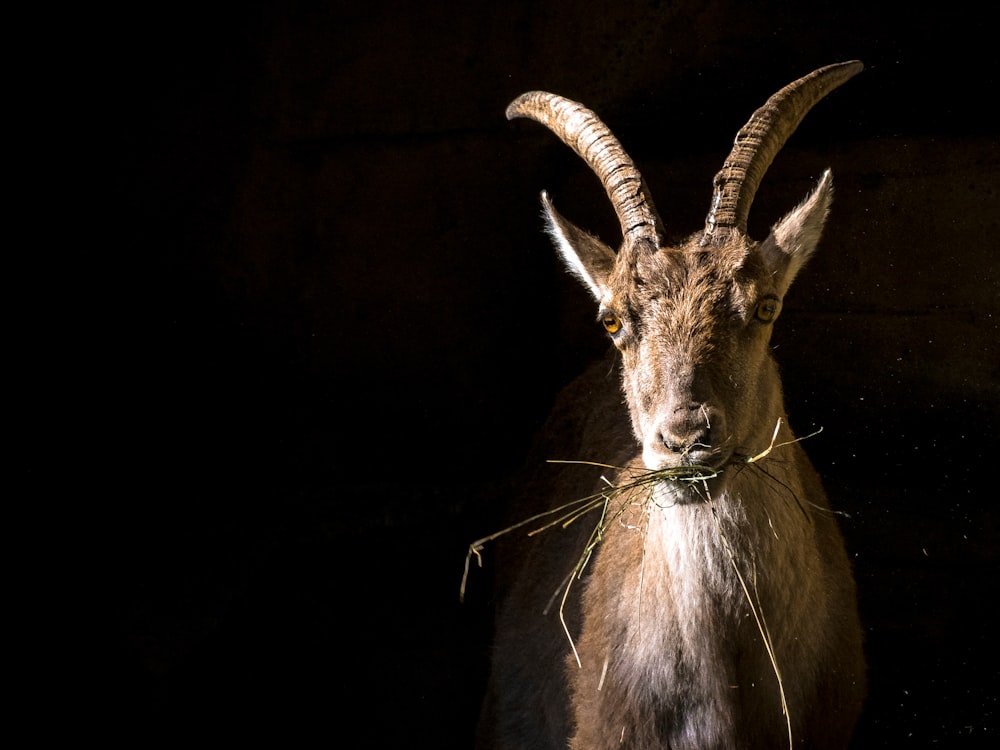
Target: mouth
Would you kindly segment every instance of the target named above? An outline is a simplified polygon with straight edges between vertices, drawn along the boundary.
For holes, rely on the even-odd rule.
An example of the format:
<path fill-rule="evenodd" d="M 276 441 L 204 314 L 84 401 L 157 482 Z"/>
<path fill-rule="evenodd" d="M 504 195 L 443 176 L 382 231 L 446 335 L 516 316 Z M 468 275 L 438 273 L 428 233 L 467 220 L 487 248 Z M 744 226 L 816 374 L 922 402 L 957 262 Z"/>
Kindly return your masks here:
<path fill-rule="evenodd" d="M 664 508 L 679 505 L 699 504 L 710 499 L 719 490 L 722 479 L 721 470 L 704 465 L 691 464 L 653 469 L 630 477 L 626 488 L 642 486 L 653 488 L 649 498 L 655 507 Z"/>
<path fill-rule="evenodd" d="M 695 443 L 681 451 L 665 450 L 662 445 L 645 445 L 643 452 L 643 464 L 651 471 L 661 471 L 670 469 L 697 468 L 718 472 L 729 462 L 732 454 L 731 450 L 719 447 L 713 447 Z"/>

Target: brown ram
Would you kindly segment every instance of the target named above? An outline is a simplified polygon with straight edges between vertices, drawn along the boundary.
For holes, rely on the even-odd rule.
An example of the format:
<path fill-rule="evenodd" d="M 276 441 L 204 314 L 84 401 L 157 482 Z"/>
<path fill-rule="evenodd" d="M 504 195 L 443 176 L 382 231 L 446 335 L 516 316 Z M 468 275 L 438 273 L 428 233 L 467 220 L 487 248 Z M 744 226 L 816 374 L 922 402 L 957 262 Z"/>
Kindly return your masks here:
<path fill-rule="evenodd" d="M 525 518 L 582 497 L 594 497 L 598 526 L 584 518 L 517 542 L 510 534 L 500 543 L 497 628 L 491 675 L 480 723 L 479 746 L 509 748 L 706 748 L 846 747 L 865 694 L 865 667 L 853 576 L 837 524 L 811 463 L 789 427 L 778 370 L 769 347 L 770 334 L 792 280 L 817 246 L 832 199 L 829 170 L 802 203 L 779 221 L 761 243 L 747 236 L 747 216 L 759 183 L 776 154 L 814 103 L 862 69 L 858 61 L 824 67 L 777 91 L 742 129 L 715 182 L 706 226 L 677 247 L 664 246 L 661 221 L 637 168 L 608 128 L 588 108 L 553 94 L 530 91 L 510 103 L 507 118 L 527 117 L 544 125 L 579 154 L 601 180 L 620 222 L 623 240 L 617 252 L 560 216 L 543 192 L 544 211 L 559 254 L 598 302 L 598 318 L 613 343 L 610 360 L 595 366 L 565 391 L 549 423 L 550 439 L 540 449 L 546 458 L 588 459 L 608 466 L 544 464 L 524 485 L 516 512 Z"/>

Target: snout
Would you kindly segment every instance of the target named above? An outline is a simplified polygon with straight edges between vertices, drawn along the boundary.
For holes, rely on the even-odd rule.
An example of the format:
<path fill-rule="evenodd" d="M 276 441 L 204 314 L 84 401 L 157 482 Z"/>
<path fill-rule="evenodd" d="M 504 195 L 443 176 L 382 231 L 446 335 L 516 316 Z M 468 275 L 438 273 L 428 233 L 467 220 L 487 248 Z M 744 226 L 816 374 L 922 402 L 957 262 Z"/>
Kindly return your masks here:
<path fill-rule="evenodd" d="M 653 420 L 644 437 L 643 461 L 651 471 L 682 466 L 701 465 L 717 468 L 724 460 L 722 445 L 725 439 L 725 419 L 721 412 L 704 402 L 692 403 L 670 408 Z"/>

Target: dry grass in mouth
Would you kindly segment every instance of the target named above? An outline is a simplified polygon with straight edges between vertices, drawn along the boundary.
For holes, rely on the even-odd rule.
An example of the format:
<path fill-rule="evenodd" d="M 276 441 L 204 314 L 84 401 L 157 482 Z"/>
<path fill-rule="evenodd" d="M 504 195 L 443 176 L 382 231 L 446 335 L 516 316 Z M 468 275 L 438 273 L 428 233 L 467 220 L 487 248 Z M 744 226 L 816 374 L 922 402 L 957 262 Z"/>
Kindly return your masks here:
<path fill-rule="evenodd" d="M 670 483 L 696 488 L 711 509 L 722 542 L 752 612 L 777 680 L 782 708 L 787 723 L 789 747 L 793 745 L 792 731 L 782 678 L 756 586 L 756 569 L 750 571 L 750 583 L 741 570 L 734 550 L 723 532 L 708 486 L 709 481 L 718 477 L 725 469 L 699 465 L 683 466 L 633 473 L 623 467 L 583 460 L 552 460 L 548 463 L 578 464 L 618 471 L 620 482 L 622 475 L 628 475 L 628 481 L 615 485 L 602 475 L 601 479 L 607 484 L 607 489 L 532 516 L 471 543 L 466 556 L 460 590 L 460 600 L 464 601 L 470 561 L 474 555 L 478 565 L 482 567 L 481 552 L 486 544 L 506 534 L 533 524 L 539 524 L 526 533 L 533 536 L 556 526 L 564 528 L 593 511 L 600 510 L 600 515 L 577 562 L 553 594 L 543 613 L 549 613 L 555 600 L 559 596 L 559 618 L 578 666 L 580 659 L 564 616 L 565 604 L 574 581 L 580 578 L 594 550 L 602 540 L 604 530 L 621 516 L 629 505 L 627 501 L 615 508 L 611 502 L 637 489 L 649 488 L 650 498 L 655 484 Z M 822 428 L 805 436 L 780 443 L 775 443 L 783 421 L 780 417 L 776 422 L 770 444 L 756 455 L 738 457 L 730 464 L 738 467 L 754 464 L 766 458 L 776 449 L 813 437 L 821 432 Z M 613 509 L 609 518 L 609 505 Z"/>
<path fill-rule="evenodd" d="M 600 540 L 610 502 L 621 495 L 643 487 L 651 487 L 660 483 L 673 483 L 699 487 L 707 501 L 711 499 L 708 493 L 707 482 L 721 475 L 724 469 L 700 465 L 689 465 L 642 472 L 632 471 L 629 481 L 616 486 L 602 475 L 601 479 L 608 485 L 607 489 L 532 516 L 471 543 L 467 553 L 460 589 L 460 600 L 464 601 L 470 561 L 474 555 L 478 565 L 482 567 L 481 552 L 486 544 L 504 535 L 534 523 L 543 523 L 527 533 L 532 536 L 555 526 L 565 528 L 581 517 L 600 508 L 601 516 L 577 565 L 568 577 L 568 581 L 582 572 L 590 555 Z M 815 436 L 821 432 L 822 428 L 804 437 L 780 443 L 775 442 L 783 420 L 779 418 L 776 423 L 770 444 L 762 451 L 752 456 L 741 457 L 733 462 L 737 467 L 755 463 L 767 457 L 775 449 Z M 608 464 L 583 460 L 564 460 L 550 459 L 549 463 L 590 465 L 627 474 L 628 469 Z M 624 506 L 611 516 L 613 521 L 622 512 Z"/>
<path fill-rule="evenodd" d="M 600 540 L 609 503 L 622 494 L 641 487 L 654 485 L 660 482 L 674 482 L 692 484 L 703 483 L 720 475 L 720 470 L 694 465 L 639 473 L 626 483 L 616 486 L 602 475 L 601 479 L 608 485 L 608 489 L 573 501 L 530 517 L 471 543 L 468 550 L 460 590 L 460 600 L 464 600 L 470 560 L 474 555 L 478 565 L 482 568 L 482 559 L 480 553 L 486 544 L 513 531 L 537 522 L 544 522 L 526 534 L 530 537 L 555 526 L 565 528 L 581 517 L 599 508 L 602 512 L 601 517 L 581 558 L 570 577 L 571 578 L 583 569 L 589 556 Z M 628 470 L 621 467 L 584 460 L 564 460 L 550 459 L 547 463 L 576 464 L 594 466 L 623 472 Z"/>
<path fill-rule="evenodd" d="M 526 534 L 533 536 L 553 527 L 565 528 L 578 519 L 596 510 L 600 510 L 600 515 L 576 564 L 554 592 L 543 613 L 547 615 L 560 592 L 559 619 L 578 665 L 580 659 L 564 616 L 565 604 L 574 581 L 580 578 L 594 550 L 601 541 L 608 524 L 618 519 L 630 504 L 624 501 L 608 515 L 609 506 L 614 500 L 639 488 L 648 487 L 651 498 L 653 485 L 664 482 L 692 485 L 701 484 L 707 497 L 707 482 L 719 476 L 722 471 L 705 466 L 692 465 L 637 473 L 627 482 L 615 486 L 603 474 L 601 478 L 608 486 L 606 490 L 575 500 L 558 507 L 530 517 L 470 544 L 466 557 L 459 598 L 463 602 L 471 558 L 475 556 L 478 566 L 482 567 L 481 551 L 486 544 L 506 534 L 531 524 L 540 523 Z M 629 471 L 621 467 L 584 460 L 553 460 L 548 463 L 580 464 L 624 472 Z"/>

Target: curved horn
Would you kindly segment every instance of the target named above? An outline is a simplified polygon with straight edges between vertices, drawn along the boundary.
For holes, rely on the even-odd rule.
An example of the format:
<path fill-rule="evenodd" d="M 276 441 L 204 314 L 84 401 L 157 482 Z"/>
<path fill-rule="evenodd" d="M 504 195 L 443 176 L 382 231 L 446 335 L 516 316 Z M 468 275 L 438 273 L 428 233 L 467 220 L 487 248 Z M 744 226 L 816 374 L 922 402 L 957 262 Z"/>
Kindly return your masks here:
<path fill-rule="evenodd" d="M 741 233 L 746 233 L 749 210 L 760 182 L 775 156 L 808 112 L 819 100 L 863 69 L 861 61 L 850 61 L 823 67 L 786 86 L 770 97 L 764 105 L 753 113 L 750 119 L 737 134 L 733 148 L 713 182 L 714 191 L 712 205 L 706 221 L 705 240 L 719 228 L 735 229 Z"/>
<path fill-rule="evenodd" d="M 579 155 L 599 178 L 610 199 L 621 226 L 623 237 L 650 239 L 660 246 L 660 222 L 644 181 L 631 159 L 607 126 L 593 112 L 577 102 L 544 91 L 533 91 L 523 94 L 510 103 L 506 111 L 507 120 L 522 117 L 532 119 L 548 128 Z"/>

